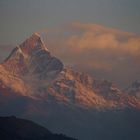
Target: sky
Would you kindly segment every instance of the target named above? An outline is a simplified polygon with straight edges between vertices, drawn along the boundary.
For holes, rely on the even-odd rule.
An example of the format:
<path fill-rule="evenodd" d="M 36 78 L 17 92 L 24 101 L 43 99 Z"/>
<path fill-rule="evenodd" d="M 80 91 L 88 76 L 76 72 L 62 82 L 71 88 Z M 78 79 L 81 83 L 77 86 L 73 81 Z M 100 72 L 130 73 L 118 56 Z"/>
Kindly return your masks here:
<path fill-rule="evenodd" d="M 139 14 L 140 4 L 140 0 L 0 0 L 0 20 L 1 18 L 0 25 L 0 44 L 16 44 L 21 42 L 24 38 L 32 33 L 42 29 L 53 27 L 61 25 L 72 22 L 77 21 L 85 23 L 94 23 L 110 27 L 121 29 L 123 30 L 140 34 L 140 27 L 139 29 L 140 21 Z"/>
<path fill-rule="evenodd" d="M 0 62 L 7 56 L 14 46 L 21 43 L 27 38 L 34 32 L 38 32 L 46 35 L 44 39 L 49 49 L 56 56 L 62 60 L 65 64 L 73 67 L 79 71 L 86 72 L 98 78 L 111 80 L 121 87 L 125 87 L 135 80 L 140 78 L 140 66 L 139 62 L 140 58 L 140 14 L 140 0 L 0 0 Z"/>

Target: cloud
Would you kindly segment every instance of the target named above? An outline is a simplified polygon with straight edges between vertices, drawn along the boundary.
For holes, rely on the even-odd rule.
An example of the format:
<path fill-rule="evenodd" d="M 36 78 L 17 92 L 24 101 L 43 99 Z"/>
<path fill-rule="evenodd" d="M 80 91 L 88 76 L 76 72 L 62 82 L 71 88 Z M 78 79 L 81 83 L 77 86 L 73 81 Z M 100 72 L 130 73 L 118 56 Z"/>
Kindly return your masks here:
<path fill-rule="evenodd" d="M 129 33 L 114 29 L 107 28 L 94 24 L 85 24 L 75 23 L 71 25 L 76 32 L 77 30 L 82 34 L 75 34 L 69 37 L 67 41 L 67 45 L 70 47 L 72 47 L 77 49 L 80 51 L 91 50 L 96 49 L 105 51 L 105 50 L 109 49 L 110 52 L 114 51 L 117 53 L 128 53 L 131 55 L 139 55 L 140 51 L 140 37 L 136 36 L 135 34 Z"/>
<path fill-rule="evenodd" d="M 78 22 L 76 22 L 71 24 L 60 27 L 53 32 L 48 32 L 48 39 L 47 43 L 49 48 L 53 54 L 60 58 L 66 65 L 70 65 L 81 71 L 87 72 L 93 75 L 98 78 L 103 78 L 111 80 L 115 82 L 120 85 L 126 86 L 134 80 L 140 77 L 140 66 L 139 62 L 140 58 L 140 36 L 133 33 L 125 32 L 118 29 L 109 28 L 102 26 L 94 24 L 85 24 Z"/>

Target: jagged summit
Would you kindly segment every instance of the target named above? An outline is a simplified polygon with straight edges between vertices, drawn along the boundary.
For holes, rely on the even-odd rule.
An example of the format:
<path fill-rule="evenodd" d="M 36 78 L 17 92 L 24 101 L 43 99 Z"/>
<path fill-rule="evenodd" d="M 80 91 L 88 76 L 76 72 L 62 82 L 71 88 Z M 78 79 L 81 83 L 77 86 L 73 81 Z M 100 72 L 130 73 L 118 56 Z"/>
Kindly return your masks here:
<path fill-rule="evenodd" d="M 45 50 L 49 52 L 41 37 L 38 33 L 33 33 L 32 36 L 31 36 L 27 39 L 19 46 L 23 52 L 23 53 L 27 55 L 31 55 L 33 51 L 36 51 Z"/>
<path fill-rule="evenodd" d="M 33 33 L 30 37 L 26 39 L 23 43 L 14 48 L 13 50 L 6 60 L 4 61 L 3 65 L 5 68 L 7 70 L 15 74 L 16 75 L 25 75 L 30 74 L 28 75 L 34 74 L 38 75 L 42 77 L 46 77 L 48 74 L 53 72 L 55 73 L 59 72 L 63 69 L 63 65 L 61 61 L 55 57 L 51 55 L 49 51 L 46 46 L 41 37 L 38 33 Z"/>
<path fill-rule="evenodd" d="M 32 35 L 32 36 L 36 36 L 40 37 L 40 34 L 36 32 L 35 31 Z"/>
<path fill-rule="evenodd" d="M 21 55 L 25 58 L 26 58 L 30 56 L 36 52 L 42 51 L 43 50 L 49 53 L 49 51 L 42 39 L 39 33 L 33 33 L 32 35 L 21 44 L 15 47 L 10 54 L 5 60 L 6 61 L 7 61 L 13 57 L 16 57 L 17 55 Z"/>

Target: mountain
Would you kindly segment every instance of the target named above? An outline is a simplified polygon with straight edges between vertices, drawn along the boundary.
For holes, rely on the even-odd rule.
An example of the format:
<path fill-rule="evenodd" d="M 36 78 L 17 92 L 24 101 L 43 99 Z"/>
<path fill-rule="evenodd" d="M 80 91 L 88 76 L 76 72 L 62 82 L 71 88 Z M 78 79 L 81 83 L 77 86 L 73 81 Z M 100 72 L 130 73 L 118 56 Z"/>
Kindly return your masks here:
<path fill-rule="evenodd" d="M 126 90 L 125 88 L 125 92 L 131 96 L 135 96 L 136 98 L 140 99 L 140 80 L 137 80 L 131 84 Z"/>
<path fill-rule="evenodd" d="M 45 128 L 31 121 L 26 120 L 24 119 L 20 119 L 13 116 L 9 117 L 0 117 L 0 138 L 4 140 L 77 140 L 75 139 L 71 138 L 64 136 L 66 135 L 58 134 L 54 134 Z"/>
<path fill-rule="evenodd" d="M 5 60 L 4 64 L 3 64 L 6 69 L 7 70 L 9 71 L 10 70 L 13 74 L 23 76 L 23 75 L 32 74 L 36 75 L 39 78 L 47 78 L 47 75 L 50 79 L 51 72 L 54 72 L 54 74 L 61 71 L 63 67 L 63 64 L 56 58 L 51 56 L 50 53 L 45 46 L 45 45 L 41 39 L 41 38 L 38 33 L 34 33 L 32 36 L 20 45 L 15 48 L 11 53 L 7 59 Z M 50 72 L 50 76 L 49 74 Z"/>
<path fill-rule="evenodd" d="M 131 140 L 134 135 L 139 139 L 140 137 L 139 133 L 137 133 L 137 129 L 140 129 L 140 125 L 136 123 L 140 121 L 140 100 L 137 96 L 129 94 L 121 90 L 113 83 L 109 81 L 105 80 L 98 80 L 91 76 L 87 74 L 79 72 L 67 67 L 57 58 L 53 56 L 47 48 L 43 41 L 41 37 L 38 33 L 34 33 L 33 35 L 26 40 L 20 45 L 16 47 L 0 66 L 0 115 L 16 115 L 16 116 L 32 120 L 46 126 L 54 132 L 60 133 L 63 132 L 69 136 L 76 137 L 82 140 L 98 139 L 101 140 L 104 138 L 112 140 L 113 139 L 124 139 Z"/>

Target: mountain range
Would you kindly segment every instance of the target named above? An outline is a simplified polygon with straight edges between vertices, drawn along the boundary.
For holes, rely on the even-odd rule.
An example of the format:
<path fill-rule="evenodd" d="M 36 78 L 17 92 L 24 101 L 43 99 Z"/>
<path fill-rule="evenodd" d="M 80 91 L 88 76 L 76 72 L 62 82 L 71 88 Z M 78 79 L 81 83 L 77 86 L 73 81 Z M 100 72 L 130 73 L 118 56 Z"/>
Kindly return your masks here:
<path fill-rule="evenodd" d="M 16 116 L 32 120 L 41 124 L 54 132 L 61 133 L 84 140 L 91 140 L 96 139 L 100 140 L 105 139 L 112 140 L 125 140 L 140 139 L 140 135 L 138 131 L 140 128 L 140 83 L 138 79 L 128 87 L 123 90 L 119 89 L 115 84 L 107 80 L 99 80 L 85 73 L 80 72 L 66 66 L 59 59 L 52 55 L 46 46 L 41 37 L 38 33 L 34 33 L 20 45 L 16 46 L 9 56 L 0 65 L 0 115 L 16 115 Z"/>

